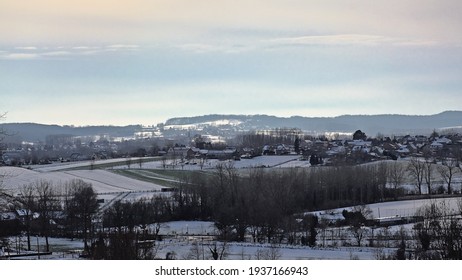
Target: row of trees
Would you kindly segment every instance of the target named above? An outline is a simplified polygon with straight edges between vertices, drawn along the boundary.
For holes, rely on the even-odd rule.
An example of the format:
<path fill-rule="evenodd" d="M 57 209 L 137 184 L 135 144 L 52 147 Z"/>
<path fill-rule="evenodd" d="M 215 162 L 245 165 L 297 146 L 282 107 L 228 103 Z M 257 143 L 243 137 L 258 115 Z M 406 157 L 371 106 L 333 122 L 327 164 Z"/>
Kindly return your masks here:
<path fill-rule="evenodd" d="M 31 184 L 22 186 L 19 191 L 19 195 L 15 196 L 4 194 L 8 201 L 10 210 L 18 210 L 21 218 L 21 223 L 17 223 L 16 233 L 25 232 L 27 237 L 27 249 L 31 250 L 31 236 L 38 235 L 45 237 L 46 245 L 46 251 L 50 251 L 49 236 L 56 236 L 81 237 L 84 241 L 85 248 L 88 248 L 89 242 L 89 232 L 91 234 L 92 220 L 97 211 L 98 207 L 96 195 L 91 185 L 79 179 L 75 179 L 58 186 L 46 180 L 37 181 Z"/>
<path fill-rule="evenodd" d="M 407 167 L 407 171 L 414 183 L 418 194 L 424 193 L 423 189 L 425 186 L 427 195 L 435 192 L 433 184 L 435 179 L 435 176 L 438 175 L 442 178 L 446 186 L 445 190 L 440 188 L 439 192 L 446 192 L 451 195 L 454 191 L 453 184 L 455 176 L 459 173 L 462 173 L 462 166 L 457 158 L 444 158 L 440 164 L 436 164 L 434 160 L 430 157 L 418 158 L 415 157 L 411 158 Z M 439 187 L 443 187 L 441 184 Z"/>
<path fill-rule="evenodd" d="M 389 174 L 387 165 L 353 166 L 325 168 L 268 170 L 261 168 L 253 168 L 242 174 L 230 164 L 220 164 L 213 173 L 198 172 L 186 173 L 177 185 L 176 191 L 169 197 L 159 197 L 134 203 L 117 203 L 105 212 L 103 222 L 105 226 L 116 228 L 120 231 L 132 232 L 136 225 L 157 223 L 170 220 L 205 220 L 214 221 L 221 239 L 227 241 L 233 240 L 242 241 L 249 232 L 255 242 L 276 242 L 285 237 L 296 243 L 314 244 L 313 237 L 318 221 L 309 216 L 296 214 L 307 211 L 370 203 L 394 198 L 403 193 L 398 185 L 395 189 L 386 188 Z M 296 232 L 304 232 L 303 242 L 296 236 Z"/>

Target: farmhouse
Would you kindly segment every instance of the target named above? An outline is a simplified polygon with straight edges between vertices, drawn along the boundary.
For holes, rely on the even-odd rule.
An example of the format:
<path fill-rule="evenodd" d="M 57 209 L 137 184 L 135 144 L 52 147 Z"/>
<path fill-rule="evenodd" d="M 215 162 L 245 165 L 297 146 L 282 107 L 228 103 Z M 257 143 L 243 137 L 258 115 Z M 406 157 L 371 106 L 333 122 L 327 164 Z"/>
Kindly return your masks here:
<path fill-rule="evenodd" d="M 190 148 L 186 147 L 171 147 L 167 152 L 168 155 L 171 156 L 175 157 L 186 158 L 188 154 L 188 152 Z"/>
<path fill-rule="evenodd" d="M 212 159 L 226 160 L 227 159 L 239 159 L 239 154 L 236 148 L 227 148 L 223 150 L 200 150 L 199 152 L 203 158 Z"/>
<path fill-rule="evenodd" d="M 186 159 L 193 159 L 200 156 L 200 150 L 201 149 L 192 147 L 188 149 L 186 153 Z"/>

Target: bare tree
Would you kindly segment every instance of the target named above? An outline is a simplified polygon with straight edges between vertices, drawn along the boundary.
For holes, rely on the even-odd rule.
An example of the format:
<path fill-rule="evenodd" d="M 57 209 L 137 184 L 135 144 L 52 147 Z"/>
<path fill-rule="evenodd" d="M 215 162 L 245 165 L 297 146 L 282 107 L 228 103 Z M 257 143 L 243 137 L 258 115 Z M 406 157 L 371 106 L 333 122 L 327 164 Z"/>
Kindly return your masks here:
<path fill-rule="evenodd" d="M 201 170 L 202 170 L 207 160 L 205 156 L 201 156 L 199 160 L 199 165 Z"/>
<path fill-rule="evenodd" d="M 432 161 L 430 158 L 426 158 L 424 164 L 424 170 L 423 175 L 424 173 L 424 179 L 427 186 L 427 192 L 429 195 L 432 194 L 432 190 L 431 189 L 432 185 L 433 175 L 434 166 Z"/>
<path fill-rule="evenodd" d="M 454 158 L 447 158 L 443 159 L 442 165 L 438 165 L 437 168 L 438 172 L 447 184 L 447 190 L 448 194 L 452 194 L 452 183 L 454 175 L 455 175 L 460 172 L 458 160 Z"/>
<path fill-rule="evenodd" d="M 350 230 L 352 233 L 357 243 L 357 246 L 360 247 L 361 245 L 361 243 L 365 236 L 368 234 L 369 230 L 369 229 L 362 225 L 358 224 L 353 224 L 355 225 L 350 226 Z"/>
<path fill-rule="evenodd" d="M 162 156 L 161 158 L 162 168 L 165 169 L 166 169 L 167 165 L 167 158 L 166 156 Z"/>
<path fill-rule="evenodd" d="M 372 211 L 368 205 L 357 205 L 352 208 L 352 212 L 356 212 L 361 213 L 361 214 L 365 219 L 369 219 L 372 218 Z"/>
<path fill-rule="evenodd" d="M 128 169 L 132 168 L 131 167 L 132 162 L 133 162 L 131 157 L 128 157 L 125 162 L 127 166 Z"/>
<path fill-rule="evenodd" d="M 388 171 L 389 167 L 387 163 L 385 162 L 381 162 L 374 171 L 375 171 L 375 179 L 377 180 L 377 184 L 379 189 L 380 200 L 383 200 L 385 196 L 385 190 L 387 185 L 388 179 Z"/>
<path fill-rule="evenodd" d="M 46 241 L 46 251 L 49 252 L 49 237 L 51 233 L 51 226 L 54 216 L 55 211 L 60 209 L 59 201 L 57 201 L 56 193 L 54 187 L 50 181 L 43 180 L 35 182 L 35 186 L 37 195 L 36 211 L 37 211 L 39 215 L 40 229 L 42 236 L 44 236 Z"/>
<path fill-rule="evenodd" d="M 416 157 L 412 157 L 407 167 L 407 170 L 410 176 L 414 179 L 415 185 L 419 194 L 422 194 L 422 186 L 424 178 L 424 176 L 425 162 L 420 160 Z"/>
<path fill-rule="evenodd" d="M 345 219 L 349 221 L 350 225 L 349 229 L 356 240 L 357 246 L 361 246 L 362 241 L 369 231 L 369 229 L 364 226 L 365 220 L 372 218 L 372 210 L 368 206 L 364 205 L 357 205 L 359 206 L 354 206 L 351 213 L 344 212 Z"/>
<path fill-rule="evenodd" d="M 33 209 L 35 209 L 35 206 L 37 202 L 36 199 L 36 194 L 35 189 L 33 184 L 28 184 L 30 185 L 24 185 L 24 186 L 20 188 L 20 198 L 19 202 L 22 204 L 23 209 L 25 212 L 24 218 L 24 222 L 27 239 L 27 247 L 30 252 L 31 248 L 31 224 L 33 217 Z"/>
<path fill-rule="evenodd" d="M 200 260 L 205 258 L 205 252 L 204 254 L 203 243 L 201 247 L 198 241 L 193 241 L 195 242 L 192 242 L 189 252 L 182 257 L 186 260 Z"/>
<path fill-rule="evenodd" d="M 209 245 L 208 247 L 213 260 L 225 260 L 228 254 L 228 246 L 227 242 L 221 242 L 219 245 L 218 242 L 214 242 L 214 243 Z"/>
<path fill-rule="evenodd" d="M 394 191 L 394 195 L 395 199 L 397 198 L 398 194 L 398 189 L 400 188 L 404 181 L 406 173 L 406 171 L 403 167 L 401 163 L 395 161 L 389 166 L 388 170 L 388 174 L 389 180 L 393 187 Z"/>

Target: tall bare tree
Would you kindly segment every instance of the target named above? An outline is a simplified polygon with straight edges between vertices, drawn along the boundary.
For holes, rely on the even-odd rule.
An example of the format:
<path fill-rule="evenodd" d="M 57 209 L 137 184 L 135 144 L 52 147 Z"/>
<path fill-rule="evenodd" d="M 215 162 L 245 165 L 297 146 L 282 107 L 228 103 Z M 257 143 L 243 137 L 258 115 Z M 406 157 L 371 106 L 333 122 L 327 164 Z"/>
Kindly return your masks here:
<path fill-rule="evenodd" d="M 50 181 L 43 180 L 35 182 L 35 186 L 36 190 L 37 196 L 36 210 L 39 215 L 40 230 L 41 234 L 45 237 L 46 243 L 46 250 L 48 253 L 50 249 L 49 244 L 49 237 L 51 233 L 51 226 L 55 211 L 60 210 L 60 204 L 57 198 L 56 192 L 54 187 Z"/>
<path fill-rule="evenodd" d="M 394 190 L 394 195 L 395 199 L 397 198 L 398 194 L 398 190 L 404 182 L 405 177 L 406 173 L 406 170 L 402 164 L 398 162 L 394 161 L 393 163 L 389 165 L 388 172 L 389 181 L 391 184 Z"/>
<path fill-rule="evenodd" d="M 380 196 L 380 200 L 384 199 L 386 187 L 388 182 L 388 171 L 389 167 L 387 163 L 385 162 L 380 162 L 376 168 L 375 173 L 375 177 Z"/>
<path fill-rule="evenodd" d="M 419 194 L 422 194 L 422 186 L 424 178 L 425 162 L 425 161 L 418 159 L 420 158 L 412 157 L 408 164 L 407 169 L 407 170 L 409 174 L 414 180 L 415 185 Z"/>
<path fill-rule="evenodd" d="M 457 159 L 453 158 L 446 158 L 442 160 L 442 165 L 438 165 L 437 168 L 438 173 L 439 173 L 447 185 L 447 190 L 448 194 L 452 194 L 453 190 L 452 189 L 452 183 L 454 175 L 455 175 L 461 171 L 459 168 L 459 163 Z"/>
<path fill-rule="evenodd" d="M 427 192 L 429 195 L 432 194 L 432 182 L 434 177 L 433 172 L 434 174 L 434 164 L 431 158 L 425 158 L 424 167 L 424 180 L 427 187 Z"/>
<path fill-rule="evenodd" d="M 31 248 L 31 224 L 33 217 L 33 211 L 36 207 L 35 206 L 37 202 L 36 199 L 36 191 L 33 184 L 28 184 L 30 185 L 24 185 L 24 186 L 20 188 L 20 197 L 19 201 L 22 205 L 23 209 L 25 212 L 24 220 L 26 233 L 27 237 L 27 247 L 30 252 Z"/>

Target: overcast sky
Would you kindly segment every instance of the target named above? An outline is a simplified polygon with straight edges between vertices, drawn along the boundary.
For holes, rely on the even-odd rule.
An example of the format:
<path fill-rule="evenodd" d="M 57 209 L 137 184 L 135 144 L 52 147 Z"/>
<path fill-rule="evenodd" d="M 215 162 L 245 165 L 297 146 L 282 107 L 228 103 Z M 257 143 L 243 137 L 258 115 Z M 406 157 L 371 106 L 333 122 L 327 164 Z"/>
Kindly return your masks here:
<path fill-rule="evenodd" d="M 5 122 L 35 122 L 51 124 L 94 125 L 156 124 L 172 117 L 212 114 L 266 114 L 280 116 L 336 116 L 344 114 L 432 114 L 447 110 L 462 110 L 462 0 L 318 0 L 232 0 L 228 1 L 212 0 L 30 0 L 26 1 L 0 0 L 0 112 L 7 112 Z"/>

